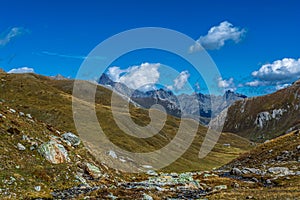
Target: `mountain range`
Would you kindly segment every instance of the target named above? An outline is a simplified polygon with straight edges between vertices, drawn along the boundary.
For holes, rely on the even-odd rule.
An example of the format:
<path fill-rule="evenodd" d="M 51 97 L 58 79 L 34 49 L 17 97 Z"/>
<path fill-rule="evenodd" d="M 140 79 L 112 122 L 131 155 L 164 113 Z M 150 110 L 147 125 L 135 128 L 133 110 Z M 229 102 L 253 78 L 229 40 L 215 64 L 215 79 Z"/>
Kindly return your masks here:
<path fill-rule="evenodd" d="M 215 117 L 222 111 L 227 108 L 233 103 L 238 100 L 246 99 L 247 96 L 233 92 L 234 91 L 228 90 L 226 91 L 223 96 L 219 96 L 199 93 L 186 94 L 182 93 L 183 94 L 175 95 L 172 91 L 162 88 L 153 90 L 145 91 L 135 90 L 128 87 L 124 84 L 119 82 L 115 82 L 111 80 L 107 74 L 103 73 L 100 77 L 98 81 L 99 84 L 109 88 L 133 102 L 134 102 L 144 108 L 149 108 L 155 104 L 159 104 L 164 107 L 167 113 L 176 117 L 185 117 L 194 119 L 200 122 L 204 125 L 207 125 L 210 121 L 210 119 Z"/>

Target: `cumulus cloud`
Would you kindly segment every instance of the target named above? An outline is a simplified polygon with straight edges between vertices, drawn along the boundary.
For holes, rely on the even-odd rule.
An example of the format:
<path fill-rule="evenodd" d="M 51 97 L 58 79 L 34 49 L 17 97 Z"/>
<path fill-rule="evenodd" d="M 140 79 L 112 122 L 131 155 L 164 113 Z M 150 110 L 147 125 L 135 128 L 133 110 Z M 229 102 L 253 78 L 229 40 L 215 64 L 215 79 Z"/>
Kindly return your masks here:
<path fill-rule="evenodd" d="M 117 82 L 120 82 L 124 84 L 128 87 L 133 89 L 148 90 L 152 88 L 158 82 L 160 75 L 158 69 L 160 65 L 159 63 L 142 63 L 141 65 L 137 66 L 133 66 L 123 70 L 118 67 L 110 67 L 108 70 L 108 74 L 111 79 Z"/>
<path fill-rule="evenodd" d="M 277 60 L 272 63 L 265 64 L 261 66 L 259 70 L 252 72 L 252 76 L 256 79 L 250 82 L 247 82 L 245 85 L 252 87 L 263 86 L 275 86 L 276 89 L 281 89 L 285 87 L 289 86 L 290 83 L 300 78 L 300 59 L 286 58 L 285 58 L 281 60 Z"/>
<path fill-rule="evenodd" d="M 282 84 L 276 85 L 275 89 L 276 87 L 276 91 L 277 90 L 283 89 L 288 87 L 292 85 L 287 83 L 286 84 Z"/>
<path fill-rule="evenodd" d="M 254 81 L 246 82 L 245 85 L 247 86 L 254 87 L 261 86 L 265 85 L 265 83 L 261 81 L 257 80 L 252 80 Z"/>
<path fill-rule="evenodd" d="M 252 72 L 252 76 L 259 79 L 259 80 L 271 82 L 276 82 L 289 81 L 292 79 L 299 78 L 300 76 L 300 59 L 286 58 L 285 58 L 281 60 L 277 60 L 272 63 L 266 64 L 264 65 L 257 71 Z"/>
<path fill-rule="evenodd" d="M 129 69 L 123 70 L 119 68 L 121 67 L 114 66 L 109 68 L 107 73 L 111 80 L 116 81 L 114 82 L 119 82 L 120 80 L 120 78 L 121 74 L 129 71 Z"/>
<path fill-rule="evenodd" d="M 0 35 L 0 46 L 4 46 L 8 44 L 12 39 L 22 34 L 27 31 L 23 28 L 19 27 L 14 27 L 10 29 L 8 33 L 2 33 L 2 38 Z"/>
<path fill-rule="evenodd" d="M 169 90 L 173 90 L 177 91 L 183 89 L 183 88 L 186 84 L 188 81 L 188 79 L 190 76 L 189 72 L 186 70 L 181 72 L 180 73 L 173 81 L 175 83 L 172 85 L 168 85 L 166 88 Z"/>
<path fill-rule="evenodd" d="M 240 42 L 246 32 L 246 30 L 238 27 L 234 27 L 232 24 L 227 21 L 223 21 L 225 22 L 221 22 L 218 26 L 215 26 L 211 27 L 207 34 L 208 35 L 202 36 L 197 40 L 195 44 L 191 46 L 189 50 L 191 53 L 194 52 L 201 50 L 201 46 L 206 49 L 212 50 L 217 49 L 219 49 L 224 46 L 226 41 L 232 41 L 236 43 Z"/>
<path fill-rule="evenodd" d="M 229 80 L 223 79 L 220 77 L 218 79 L 218 87 L 226 90 L 230 90 L 235 91 L 236 89 L 234 82 L 234 79 L 233 78 L 227 79 Z"/>
<path fill-rule="evenodd" d="M 182 89 L 187 82 L 189 77 L 190 77 L 190 75 L 188 71 L 182 71 L 174 80 L 174 86 L 175 90 L 179 90 Z"/>
<path fill-rule="evenodd" d="M 34 73 L 34 69 L 32 68 L 24 67 L 20 67 L 22 68 L 14 68 L 7 72 L 8 73 Z"/>

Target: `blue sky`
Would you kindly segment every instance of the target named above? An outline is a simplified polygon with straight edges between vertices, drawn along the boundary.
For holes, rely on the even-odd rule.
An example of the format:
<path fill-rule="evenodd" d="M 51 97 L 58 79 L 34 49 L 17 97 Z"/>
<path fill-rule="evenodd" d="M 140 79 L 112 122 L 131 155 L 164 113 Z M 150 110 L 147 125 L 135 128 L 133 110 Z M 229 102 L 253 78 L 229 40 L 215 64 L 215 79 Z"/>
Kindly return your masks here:
<path fill-rule="evenodd" d="M 218 67 L 223 79 L 218 79 L 220 87 L 227 89 L 232 89 L 250 96 L 265 94 L 286 86 L 298 78 L 300 74 L 300 36 L 300 12 L 298 11 L 300 4 L 298 0 L 273 1 L 269 0 L 261 1 L 240 1 L 236 0 L 220 1 L 206 0 L 176 1 L 166 0 L 138 1 L 132 0 L 88 1 L 20 1 L 9 0 L 1 2 L 0 23 L 0 67 L 7 71 L 20 68 L 27 69 L 34 69 L 35 74 L 52 75 L 61 74 L 68 77 L 75 77 L 78 70 L 85 57 L 94 47 L 107 38 L 125 30 L 142 27 L 163 27 L 182 32 L 207 47 L 208 52 Z M 134 65 L 141 68 L 142 63 L 165 63 L 163 56 L 154 56 L 155 52 L 149 52 L 148 56 L 143 56 L 138 59 L 121 59 L 115 63 L 121 70 Z M 224 36 L 224 45 L 211 46 L 214 35 L 210 37 L 207 32 L 213 28 L 220 28 L 222 21 L 231 31 L 242 34 Z M 172 63 L 181 72 L 185 72 L 185 66 Z M 121 75 L 128 73 L 125 69 Z M 218 38 L 217 43 L 223 40 Z"/>

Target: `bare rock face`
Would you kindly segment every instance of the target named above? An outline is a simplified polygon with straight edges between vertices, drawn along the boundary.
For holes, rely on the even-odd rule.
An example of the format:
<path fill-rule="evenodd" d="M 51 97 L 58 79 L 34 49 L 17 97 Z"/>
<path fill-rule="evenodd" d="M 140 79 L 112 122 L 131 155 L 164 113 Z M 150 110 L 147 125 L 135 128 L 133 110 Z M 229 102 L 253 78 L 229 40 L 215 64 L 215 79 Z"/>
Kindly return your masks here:
<path fill-rule="evenodd" d="M 38 151 L 45 159 L 54 164 L 58 164 L 66 162 L 69 162 L 68 152 L 66 150 L 63 145 L 59 144 L 55 141 L 54 140 L 50 140 L 50 141 L 43 144 L 38 148 Z"/>

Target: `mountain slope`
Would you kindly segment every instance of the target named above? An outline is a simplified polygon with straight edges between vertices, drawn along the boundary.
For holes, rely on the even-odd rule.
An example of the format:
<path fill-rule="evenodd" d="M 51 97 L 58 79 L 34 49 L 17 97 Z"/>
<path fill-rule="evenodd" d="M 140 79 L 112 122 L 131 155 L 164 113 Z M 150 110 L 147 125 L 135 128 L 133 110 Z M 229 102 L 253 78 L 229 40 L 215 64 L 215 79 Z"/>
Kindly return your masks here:
<path fill-rule="evenodd" d="M 289 87 L 268 95 L 250 98 L 235 102 L 228 110 L 227 116 L 223 130 L 224 131 L 232 132 L 255 141 L 263 141 L 274 138 L 299 127 L 300 119 L 300 80 Z"/>

